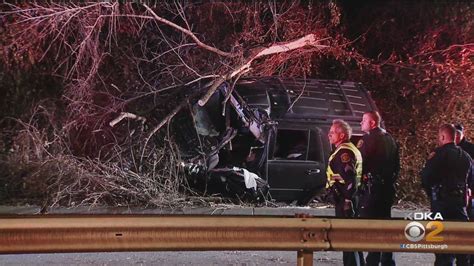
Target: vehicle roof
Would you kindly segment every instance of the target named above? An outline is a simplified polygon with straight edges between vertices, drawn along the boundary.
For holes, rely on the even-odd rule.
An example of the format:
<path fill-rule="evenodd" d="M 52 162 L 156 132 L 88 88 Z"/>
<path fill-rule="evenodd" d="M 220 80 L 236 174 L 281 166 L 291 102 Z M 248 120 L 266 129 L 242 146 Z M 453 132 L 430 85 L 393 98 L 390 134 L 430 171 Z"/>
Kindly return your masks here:
<path fill-rule="evenodd" d="M 300 120 L 331 121 L 334 119 L 343 119 L 347 121 L 360 121 L 364 112 L 376 110 L 377 109 L 370 95 L 361 83 L 348 81 L 294 78 L 268 77 L 259 78 L 242 78 L 237 84 L 237 90 L 249 106 L 255 108 L 262 108 L 270 111 L 270 116 L 276 120 Z"/>

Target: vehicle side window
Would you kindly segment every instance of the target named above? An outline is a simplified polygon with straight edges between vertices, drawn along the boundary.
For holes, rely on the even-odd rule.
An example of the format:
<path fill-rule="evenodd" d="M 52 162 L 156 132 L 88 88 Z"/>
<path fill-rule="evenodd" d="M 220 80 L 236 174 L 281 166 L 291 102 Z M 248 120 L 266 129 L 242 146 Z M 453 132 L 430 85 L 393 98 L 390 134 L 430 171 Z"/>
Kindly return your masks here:
<path fill-rule="evenodd" d="M 307 130 L 278 129 L 275 144 L 274 150 L 273 159 L 279 160 L 307 160 L 308 148 L 308 140 L 309 135 Z"/>
<path fill-rule="evenodd" d="M 312 130 L 308 132 L 310 136 L 309 139 L 309 150 L 308 159 L 309 161 L 313 161 L 324 162 L 324 158 L 323 146 L 321 138 L 321 131 Z"/>

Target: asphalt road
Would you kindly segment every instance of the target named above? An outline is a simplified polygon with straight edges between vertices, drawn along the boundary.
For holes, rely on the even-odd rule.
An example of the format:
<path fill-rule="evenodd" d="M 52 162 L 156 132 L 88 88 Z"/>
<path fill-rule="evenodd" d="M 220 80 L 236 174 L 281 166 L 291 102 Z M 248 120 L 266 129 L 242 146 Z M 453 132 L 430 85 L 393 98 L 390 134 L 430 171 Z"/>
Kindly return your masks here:
<path fill-rule="evenodd" d="M 10 255 L 0 255 L 0 265 L 221 265 L 296 265 L 297 252 L 283 251 L 215 251 L 196 252 L 134 252 L 112 253 L 75 253 L 53 254 L 32 254 Z M 434 254 L 418 253 L 396 253 L 395 257 L 397 265 L 433 265 L 434 259 Z M 313 265 L 342 265 L 342 252 L 314 252 Z"/>

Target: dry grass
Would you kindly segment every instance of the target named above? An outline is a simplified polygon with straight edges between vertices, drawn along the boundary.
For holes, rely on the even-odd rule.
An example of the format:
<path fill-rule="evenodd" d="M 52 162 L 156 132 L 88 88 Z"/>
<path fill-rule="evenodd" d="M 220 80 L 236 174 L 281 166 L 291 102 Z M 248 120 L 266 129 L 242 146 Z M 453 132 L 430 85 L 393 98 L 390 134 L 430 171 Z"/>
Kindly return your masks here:
<path fill-rule="evenodd" d="M 41 201 L 44 206 L 92 206 L 97 205 L 120 206 L 146 205 L 176 207 L 184 204 L 183 183 L 182 177 L 179 172 L 177 159 L 173 150 L 168 147 L 156 148 L 151 156 L 142 162 L 142 166 L 151 168 L 144 171 L 136 171 L 130 164 L 120 163 L 120 160 L 110 161 L 103 161 L 78 157 L 71 154 L 64 142 L 60 140 L 59 134 L 49 134 L 55 138 L 49 138 L 47 133 L 31 125 L 19 122 L 24 127 L 15 137 L 13 147 L 2 162 L 5 173 L 9 173 L 3 178 L 11 184 L 17 184 L 16 188 L 29 198 Z M 123 162 L 128 161 L 122 158 Z"/>

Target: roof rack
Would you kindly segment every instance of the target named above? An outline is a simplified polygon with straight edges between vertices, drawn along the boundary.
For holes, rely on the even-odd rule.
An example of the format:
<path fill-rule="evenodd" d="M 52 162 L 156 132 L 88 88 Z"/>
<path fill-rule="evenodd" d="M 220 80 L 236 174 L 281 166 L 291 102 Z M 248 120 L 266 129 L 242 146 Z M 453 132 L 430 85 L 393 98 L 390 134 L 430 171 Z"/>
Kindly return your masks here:
<path fill-rule="evenodd" d="M 340 118 L 348 120 L 356 119 L 360 119 L 365 112 L 369 111 L 376 110 L 375 105 L 369 94 L 360 83 L 336 80 L 309 79 L 293 78 L 266 77 L 262 78 L 248 78 L 240 80 L 237 84 L 237 89 L 249 106 L 257 108 L 264 108 L 272 111 L 271 114 L 272 118 L 277 119 L 291 118 L 292 119 L 329 119 Z"/>

